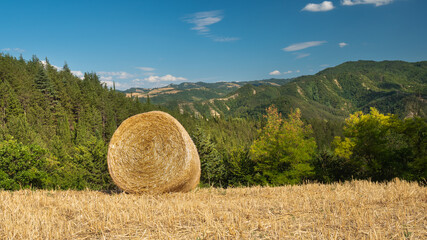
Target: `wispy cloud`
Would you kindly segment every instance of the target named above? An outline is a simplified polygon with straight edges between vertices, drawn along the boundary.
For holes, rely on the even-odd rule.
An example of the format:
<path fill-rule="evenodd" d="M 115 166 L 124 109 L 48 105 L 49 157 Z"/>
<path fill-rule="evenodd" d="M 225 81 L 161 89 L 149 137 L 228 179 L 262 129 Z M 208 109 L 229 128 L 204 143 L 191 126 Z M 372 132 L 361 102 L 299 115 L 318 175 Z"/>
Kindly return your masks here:
<path fill-rule="evenodd" d="M 320 12 L 329 11 L 333 9 L 334 9 L 333 3 L 330 1 L 325 1 L 323 2 L 318 4 L 312 3 L 307 4 L 302 10 L 303 11 Z"/>
<path fill-rule="evenodd" d="M 191 29 L 196 31 L 200 34 L 213 40 L 217 42 L 230 42 L 239 40 L 239 37 L 225 37 L 216 35 L 211 33 L 210 26 L 223 20 L 224 15 L 222 10 L 214 10 L 216 11 L 211 11 L 199 12 L 185 16 L 182 20 L 193 25 Z"/>
<path fill-rule="evenodd" d="M 123 79 L 128 79 L 134 77 L 134 75 L 123 71 L 115 72 L 104 72 L 102 71 L 97 73 L 102 77 L 107 77 L 111 76 L 112 78 Z"/>
<path fill-rule="evenodd" d="M 149 67 L 136 67 L 136 68 L 141 70 L 144 71 L 151 72 L 155 71 L 155 68 Z"/>
<path fill-rule="evenodd" d="M 293 53 L 295 54 L 297 59 L 305 58 L 306 57 L 310 56 L 310 53 Z"/>
<path fill-rule="evenodd" d="M 362 4 L 373 4 L 378 7 L 379 6 L 386 5 L 391 3 L 395 0 L 342 0 L 341 3 L 342 5 L 346 6 L 350 6 Z"/>
<path fill-rule="evenodd" d="M 277 70 L 275 70 L 269 73 L 269 75 L 271 75 L 276 76 L 281 74 L 281 72 Z"/>
<path fill-rule="evenodd" d="M 348 44 L 344 42 L 340 42 L 342 43 L 339 43 L 339 47 L 342 48 L 348 45 Z"/>
<path fill-rule="evenodd" d="M 205 34 L 211 31 L 210 30 L 208 26 L 220 22 L 223 18 L 223 13 L 220 9 L 215 11 L 211 11 L 199 12 L 184 17 L 184 21 L 195 25 L 190 29 L 197 31 L 201 34 Z"/>
<path fill-rule="evenodd" d="M 172 75 L 168 74 L 163 76 L 158 76 L 154 75 L 141 79 L 138 78 L 133 80 L 133 82 L 148 82 L 152 83 L 165 82 L 184 81 L 188 80 L 187 79 L 183 77 L 176 77 Z"/>
<path fill-rule="evenodd" d="M 0 50 L 0 51 L 7 52 L 16 52 L 21 53 L 25 52 L 25 50 L 20 48 L 4 48 Z"/>
<path fill-rule="evenodd" d="M 293 44 L 288 46 L 289 47 L 283 48 L 283 50 L 288 52 L 301 50 L 304 49 L 311 47 L 318 46 L 323 44 L 327 42 L 325 41 L 311 41 L 309 42 L 305 42 Z"/>

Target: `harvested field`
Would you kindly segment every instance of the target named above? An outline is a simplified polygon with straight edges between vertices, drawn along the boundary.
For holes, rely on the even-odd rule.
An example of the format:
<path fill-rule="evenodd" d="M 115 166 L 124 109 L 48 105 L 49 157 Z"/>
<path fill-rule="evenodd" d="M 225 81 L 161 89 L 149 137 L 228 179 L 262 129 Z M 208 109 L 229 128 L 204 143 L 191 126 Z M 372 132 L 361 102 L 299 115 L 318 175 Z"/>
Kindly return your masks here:
<path fill-rule="evenodd" d="M 173 193 L 158 195 L 109 194 L 93 191 L 37 191 L 23 190 L 15 192 L 0 191 L 0 239 L 229 239 L 427 239 L 427 189 L 414 183 L 409 183 L 398 180 L 387 184 L 379 184 L 366 181 L 358 181 L 332 185 L 308 184 L 299 186 L 238 188 L 230 189 L 197 189 L 188 193 Z"/>

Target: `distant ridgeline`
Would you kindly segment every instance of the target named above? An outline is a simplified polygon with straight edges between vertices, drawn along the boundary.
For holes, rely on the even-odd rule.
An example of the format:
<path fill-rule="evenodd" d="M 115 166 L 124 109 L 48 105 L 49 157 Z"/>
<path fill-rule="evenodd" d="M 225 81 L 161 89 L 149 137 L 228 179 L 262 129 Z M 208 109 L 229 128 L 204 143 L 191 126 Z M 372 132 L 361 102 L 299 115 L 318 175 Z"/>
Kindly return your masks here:
<path fill-rule="evenodd" d="M 385 61 L 381 62 L 367 61 L 345 62 L 338 66 L 326 69 L 314 75 L 304 76 L 293 79 L 273 79 L 258 81 L 241 82 L 197 83 L 184 83 L 156 89 L 141 89 L 135 88 L 126 90 L 127 96 L 139 96 L 143 102 L 148 95 L 152 103 L 163 105 L 204 118 L 229 116 L 236 117 L 259 116 L 263 114 L 268 106 L 275 104 L 282 113 L 289 113 L 291 108 L 300 108 L 305 119 L 343 119 L 351 113 L 360 110 L 367 112 L 370 107 L 375 107 L 381 112 L 397 114 L 401 117 L 422 116 L 427 117 L 427 61 L 412 63 L 400 61 Z"/>
<path fill-rule="evenodd" d="M 176 102 L 183 103 L 203 101 L 211 100 L 224 97 L 232 93 L 243 86 L 248 84 L 256 86 L 264 85 L 279 86 L 292 80 L 293 79 L 269 79 L 267 80 L 236 82 L 218 82 L 214 83 L 196 82 L 197 83 L 190 82 L 186 82 L 179 84 L 171 84 L 165 87 L 148 89 L 146 88 L 133 88 L 123 91 L 127 97 L 137 97 L 141 99 L 149 97 L 152 103 L 157 104 L 167 105 L 171 107 L 177 107 Z"/>

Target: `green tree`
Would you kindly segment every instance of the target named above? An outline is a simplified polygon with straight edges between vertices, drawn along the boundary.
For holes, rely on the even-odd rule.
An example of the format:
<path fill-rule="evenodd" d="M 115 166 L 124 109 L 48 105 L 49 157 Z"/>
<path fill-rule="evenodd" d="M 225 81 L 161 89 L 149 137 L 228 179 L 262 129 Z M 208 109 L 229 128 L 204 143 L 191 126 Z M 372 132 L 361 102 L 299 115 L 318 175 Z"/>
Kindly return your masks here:
<path fill-rule="evenodd" d="M 8 82 L 2 82 L 0 85 L 0 120 L 7 122 L 11 117 L 16 116 L 17 116 L 24 113 L 22 106 L 16 94 Z"/>
<path fill-rule="evenodd" d="M 392 114 L 385 115 L 380 113 L 377 109 L 371 108 L 370 114 L 365 114 L 360 111 L 350 115 L 346 120 L 344 131 L 344 138 L 336 137 L 334 141 L 336 155 L 348 160 L 357 167 L 354 176 L 358 178 L 370 178 L 375 181 L 390 180 L 396 177 L 415 179 L 423 176 L 426 177 L 426 157 L 425 153 L 426 141 L 425 139 L 427 126 L 424 119 L 419 118 L 403 120 Z M 415 171 L 419 173 L 410 174 Z"/>
<path fill-rule="evenodd" d="M 267 120 L 266 126 L 259 132 L 260 136 L 252 145 L 250 151 L 251 158 L 255 161 L 256 180 L 263 184 L 272 184 L 276 185 L 301 183 L 305 179 L 312 177 L 314 173 L 311 162 L 315 156 L 317 146 L 313 137 L 313 133 L 310 125 L 305 125 L 301 119 L 301 111 L 297 109 L 289 114 L 287 119 L 283 119 L 276 107 L 270 106 L 267 110 L 267 114 L 265 117 Z"/>
<path fill-rule="evenodd" d="M 83 144 L 76 147 L 76 153 L 74 157 L 74 161 L 77 166 L 81 167 L 81 173 L 83 173 L 83 179 L 87 185 L 86 187 L 90 187 L 92 189 L 108 189 L 112 187 L 112 181 L 108 171 L 107 158 L 107 147 L 103 141 L 94 137 L 90 137 L 90 139 Z"/>
<path fill-rule="evenodd" d="M 404 132 L 407 137 L 407 141 L 411 149 L 411 161 L 407 162 L 410 170 L 409 173 L 404 177 L 409 180 L 426 181 L 427 179 L 427 121 L 425 118 L 415 117 L 416 118 L 405 119 L 404 124 Z"/>
<path fill-rule="evenodd" d="M 245 186 L 254 184 L 253 178 L 254 172 L 254 167 L 255 163 L 250 159 L 249 154 L 249 147 L 241 147 L 232 149 L 228 154 L 225 154 L 224 161 L 226 167 L 227 173 L 227 179 L 228 185 L 237 186 Z"/>
<path fill-rule="evenodd" d="M 37 75 L 35 79 L 35 87 L 45 94 L 50 94 L 51 90 L 52 92 L 52 87 L 51 82 L 46 73 L 44 68 L 39 68 L 38 74 Z"/>
<path fill-rule="evenodd" d="M 203 129 L 197 128 L 193 136 L 193 140 L 198 150 L 199 155 L 201 164 L 201 182 L 205 184 L 216 186 L 222 186 L 226 185 L 225 177 L 226 175 L 226 171 L 223 160 L 221 155 L 216 148 L 209 135 L 206 135 Z"/>
<path fill-rule="evenodd" d="M 51 180 L 48 174 L 48 163 L 46 156 L 47 151 L 38 146 L 33 144 L 29 145 L 25 145 L 13 139 L 0 142 L 0 189 L 11 190 L 17 190 L 21 188 L 45 188 L 51 186 Z"/>

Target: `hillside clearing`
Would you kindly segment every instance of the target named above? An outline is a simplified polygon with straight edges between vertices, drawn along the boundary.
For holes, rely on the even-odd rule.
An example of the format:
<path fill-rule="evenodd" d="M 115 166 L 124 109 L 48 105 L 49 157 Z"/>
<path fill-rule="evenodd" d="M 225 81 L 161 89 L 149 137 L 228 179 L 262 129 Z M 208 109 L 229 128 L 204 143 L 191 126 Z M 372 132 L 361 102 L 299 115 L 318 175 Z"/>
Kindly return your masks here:
<path fill-rule="evenodd" d="M 427 239 L 427 189 L 416 184 L 397 180 L 387 184 L 381 184 L 364 181 L 357 181 L 331 185 L 309 184 L 298 186 L 238 188 L 228 189 L 198 189 L 189 193 L 178 193 L 158 195 L 107 194 L 94 191 L 38 191 L 23 190 L 15 192 L 0 191 L 0 239 L 193 239 L 420 239 Z"/>

